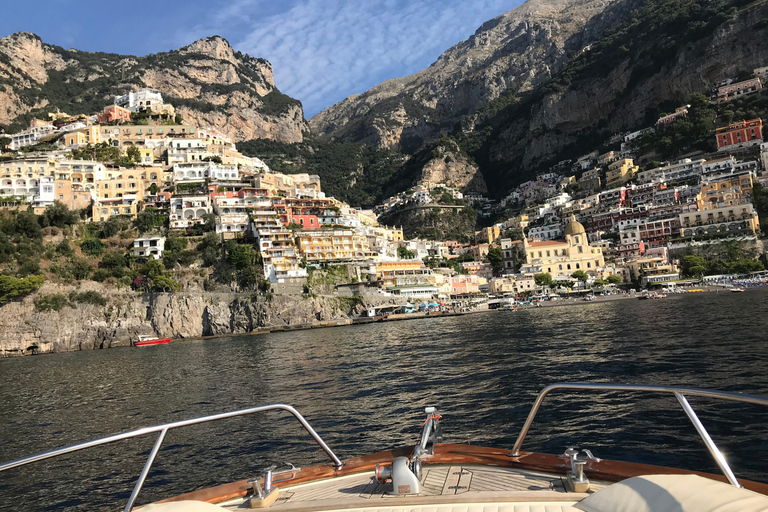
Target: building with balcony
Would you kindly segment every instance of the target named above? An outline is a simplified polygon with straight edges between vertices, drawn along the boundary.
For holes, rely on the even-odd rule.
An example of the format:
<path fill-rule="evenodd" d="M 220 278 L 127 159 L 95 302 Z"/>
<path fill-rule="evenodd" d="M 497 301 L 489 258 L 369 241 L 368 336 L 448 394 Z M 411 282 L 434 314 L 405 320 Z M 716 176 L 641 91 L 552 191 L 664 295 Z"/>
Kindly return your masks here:
<path fill-rule="evenodd" d="M 371 258 L 374 254 L 369 245 L 367 236 L 358 233 L 350 229 L 318 229 L 298 232 L 296 237 L 301 254 L 306 258 L 308 263 L 358 261 Z"/>
<path fill-rule="evenodd" d="M 212 213 L 212 208 L 210 200 L 207 195 L 191 195 L 187 196 L 175 196 L 170 199 L 170 216 L 169 220 L 171 229 L 183 229 L 197 225 L 205 224 L 205 215 Z"/>
<path fill-rule="evenodd" d="M 463 275 L 463 273 L 449 277 L 448 280 L 450 287 L 450 292 L 452 296 L 459 296 L 477 294 L 479 293 L 479 280 L 478 276 L 471 274 Z"/>
<path fill-rule="evenodd" d="M 92 207 L 92 217 L 93 221 L 106 221 L 112 216 L 125 216 L 135 220 L 138 210 L 138 198 L 134 195 L 123 195 L 125 196 L 114 198 L 96 198 Z"/>
<path fill-rule="evenodd" d="M 716 140 L 718 147 L 718 151 L 726 151 L 748 146 L 759 145 L 763 143 L 762 126 L 762 119 L 753 119 L 749 120 L 744 120 L 729 124 L 728 126 L 716 129 Z"/>
<path fill-rule="evenodd" d="M 206 179 L 212 182 L 231 181 L 239 181 L 240 177 L 237 167 L 217 164 L 213 162 L 201 162 L 197 163 L 175 164 L 173 167 L 174 181 L 178 183 L 204 182 Z"/>
<path fill-rule="evenodd" d="M 532 275 L 516 274 L 512 274 L 493 279 L 489 282 L 489 293 L 493 295 L 504 295 L 508 294 L 519 295 L 529 292 L 533 292 L 537 287 L 534 279 Z"/>
<path fill-rule="evenodd" d="M 136 91 L 132 91 L 127 94 L 115 97 L 114 104 L 123 107 L 131 112 L 137 112 L 146 111 L 154 113 L 158 113 L 162 111 L 165 106 L 163 102 L 162 94 L 158 91 L 146 88 Z"/>
<path fill-rule="evenodd" d="M 703 211 L 730 206 L 751 203 L 753 183 L 753 176 L 751 172 L 740 172 L 742 173 L 730 174 L 702 179 L 700 192 L 697 198 L 697 203 L 698 209 Z"/>
<path fill-rule="evenodd" d="M 714 208 L 704 211 L 685 212 L 679 215 L 680 223 L 680 236 L 684 238 L 701 237 L 713 237 L 748 236 L 753 237 L 759 229 L 759 222 L 757 213 L 752 203 Z"/>
<path fill-rule="evenodd" d="M 131 252 L 132 256 L 137 257 L 160 259 L 164 251 L 165 237 L 161 236 L 150 236 L 135 239 L 131 248 Z"/>
<path fill-rule="evenodd" d="M 33 126 L 28 129 L 18 133 L 10 135 L 11 141 L 10 148 L 13 152 L 23 147 L 37 144 L 43 139 L 54 134 L 58 130 L 51 124 L 43 124 L 39 125 Z"/>
<path fill-rule="evenodd" d="M 301 267 L 301 255 L 295 244 L 293 233 L 282 224 L 274 210 L 263 208 L 249 210 L 251 222 L 251 229 L 256 239 L 262 258 L 264 269 L 264 274 L 271 283 L 284 283 L 287 279 L 306 278 L 307 274 L 306 269 Z"/>
<path fill-rule="evenodd" d="M 632 179 L 639 169 L 639 167 L 634 164 L 632 158 L 623 158 L 608 165 L 606 172 L 606 187 L 611 188 L 617 187 Z"/>
<path fill-rule="evenodd" d="M 729 101 L 740 96 L 758 91 L 762 89 L 762 84 L 760 79 L 758 77 L 722 86 L 718 88 L 716 102 L 721 103 Z"/>

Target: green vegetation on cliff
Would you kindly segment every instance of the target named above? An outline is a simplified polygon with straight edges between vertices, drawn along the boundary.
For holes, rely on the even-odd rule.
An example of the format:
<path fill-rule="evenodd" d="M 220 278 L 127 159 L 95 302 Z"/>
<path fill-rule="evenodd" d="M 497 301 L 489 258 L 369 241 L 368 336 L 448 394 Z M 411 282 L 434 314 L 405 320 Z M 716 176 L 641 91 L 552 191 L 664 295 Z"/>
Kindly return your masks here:
<path fill-rule="evenodd" d="M 260 158 L 275 171 L 289 174 L 306 173 L 318 175 L 321 180 L 323 189 L 327 194 L 357 206 L 371 207 L 384 198 L 398 192 L 409 185 L 409 181 L 400 182 L 400 169 L 406 158 L 392 151 L 374 148 L 360 143 L 328 143 L 307 137 L 303 143 L 288 144 L 264 139 L 257 139 L 238 143 L 238 148 L 243 154 Z"/>

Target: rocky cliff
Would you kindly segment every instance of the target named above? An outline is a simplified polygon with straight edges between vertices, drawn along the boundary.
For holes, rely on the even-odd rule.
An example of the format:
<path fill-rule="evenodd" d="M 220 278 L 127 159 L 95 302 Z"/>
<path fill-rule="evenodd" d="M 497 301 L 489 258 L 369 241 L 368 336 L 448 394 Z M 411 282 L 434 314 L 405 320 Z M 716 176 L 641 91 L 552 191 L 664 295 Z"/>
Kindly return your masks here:
<path fill-rule="evenodd" d="M 108 301 L 106 306 L 79 304 L 75 307 L 65 307 L 58 311 L 39 311 L 34 304 L 35 297 L 54 294 L 66 294 L 75 288 L 69 286 L 46 283 L 38 293 L 21 301 L 9 303 L 0 308 L 0 357 L 25 355 L 126 346 L 140 334 L 185 338 L 248 333 L 256 330 L 280 328 L 302 324 L 349 319 L 360 315 L 364 310 L 363 302 L 357 299 L 340 297 L 269 296 L 203 292 L 140 294 L 126 290 L 105 289 L 97 283 L 83 281 L 77 291 L 94 290 L 104 294 Z"/>
<path fill-rule="evenodd" d="M 234 51 L 227 41 L 217 36 L 202 39 L 178 50 L 139 57 L 68 50 L 42 42 L 37 35 L 26 33 L 17 33 L 0 39 L 0 125 L 9 125 L 15 129 L 24 126 L 33 115 L 42 116 L 57 109 L 70 114 L 93 113 L 113 102 L 114 96 L 143 87 L 149 87 L 160 91 L 166 100 L 174 105 L 186 121 L 223 131 L 236 141 L 263 138 L 288 142 L 300 142 L 308 129 L 300 102 L 284 95 L 275 87 L 272 68 L 269 62 Z"/>
<path fill-rule="evenodd" d="M 521 6 L 487 22 L 471 37 L 446 51 L 429 68 L 411 76 L 389 80 L 360 95 L 352 96 L 316 115 L 309 121 L 313 133 L 332 140 L 357 141 L 412 152 L 441 131 L 447 131 L 464 118 L 508 90 L 527 91 L 547 81 L 568 57 L 568 53 L 579 51 L 624 17 L 638 1 L 634 0 L 530 0 Z"/>

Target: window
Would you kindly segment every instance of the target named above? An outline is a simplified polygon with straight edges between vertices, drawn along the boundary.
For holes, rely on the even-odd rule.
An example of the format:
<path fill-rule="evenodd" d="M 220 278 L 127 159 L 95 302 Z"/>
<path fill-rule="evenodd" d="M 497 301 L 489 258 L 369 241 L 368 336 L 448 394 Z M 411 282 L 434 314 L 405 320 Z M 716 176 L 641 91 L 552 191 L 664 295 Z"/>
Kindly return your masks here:
<path fill-rule="evenodd" d="M 591 268 L 591 262 L 587 262 L 587 268 Z"/>
<path fill-rule="evenodd" d="M 576 265 L 576 269 L 580 269 L 580 265 L 578 262 Z"/>
<path fill-rule="evenodd" d="M 549 257 L 550 257 L 550 252 L 548 249 L 546 252 L 546 256 Z"/>

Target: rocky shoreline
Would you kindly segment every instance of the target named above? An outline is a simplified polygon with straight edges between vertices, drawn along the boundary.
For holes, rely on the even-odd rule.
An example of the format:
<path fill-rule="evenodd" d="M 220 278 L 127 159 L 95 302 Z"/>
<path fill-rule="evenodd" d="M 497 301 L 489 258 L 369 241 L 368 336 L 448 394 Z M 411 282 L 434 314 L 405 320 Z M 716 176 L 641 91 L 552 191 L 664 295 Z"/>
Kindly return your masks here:
<path fill-rule="evenodd" d="M 243 334 L 265 330 L 276 330 L 312 324 L 333 323 L 358 317 L 367 306 L 394 303 L 391 298 L 372 296 L 364 298 L 355 297 L 247 294 L 230 292 L 215 293 L 199 290 L 171 293 L 149 293 L 139 294 L 130 290 L 105 289 L 97 283 L 84 282 L 78 287 L 46 283 L 39 292 L 20 301 L 8 303 L 0 308 L 0 357 L 6 357 L 127 346 L 140 334 L 166 336 L 181 339 L 232 334 Z M 39 311 L 34 302 L 36 296 L 50 294 L 67 294 L 73 291 L 97 291 L 107 298 L 107 305 L 73 304 L 58 311 Z"/>

